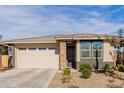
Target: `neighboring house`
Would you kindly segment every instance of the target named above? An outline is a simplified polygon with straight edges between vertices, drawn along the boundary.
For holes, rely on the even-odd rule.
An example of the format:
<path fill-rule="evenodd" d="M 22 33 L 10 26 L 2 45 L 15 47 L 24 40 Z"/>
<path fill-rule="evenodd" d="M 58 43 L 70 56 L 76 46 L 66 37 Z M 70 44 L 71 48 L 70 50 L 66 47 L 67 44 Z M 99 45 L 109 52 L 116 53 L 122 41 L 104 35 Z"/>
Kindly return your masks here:
<path fill-rule="evenodd" d="M 68 67 L 75 68 L 79 68 L 79 65 L 83 63 L 88 63 L 93 65 L 91 66 L 96 66 L 97 63 L 99 67 L 100 67 L 106 64 L 113 64 L 112 61 L 111 54 L 110 56 L 110 51 L 113 51 L 113 47 L 110 44 L 106 39 L 106 35 L 87 34 L 74 34 L 70 35 L 61 35 L 41 37 L 37 37 L 24 39 L 20 39 L 5 41 L 3 43 L 8 45 L 10 49 L 9 48 L 10 55 L 14 58 L 12 58 L 14 63 L 12 64 L 16 67 L 14 68 L 40 68 L 61 69 Z M 113 37 L 111 36 L 110 36 L 108 37 Z"/>

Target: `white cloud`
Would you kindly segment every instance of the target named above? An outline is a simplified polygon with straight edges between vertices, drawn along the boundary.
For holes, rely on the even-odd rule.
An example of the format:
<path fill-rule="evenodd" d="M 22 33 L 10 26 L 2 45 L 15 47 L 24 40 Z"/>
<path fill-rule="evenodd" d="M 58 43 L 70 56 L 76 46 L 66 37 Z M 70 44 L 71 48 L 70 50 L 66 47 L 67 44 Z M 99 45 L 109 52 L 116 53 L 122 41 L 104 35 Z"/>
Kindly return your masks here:
<path fill-rule="evenodd" d="M 65 34 L 84 33 L 109 33 L 114 32 L 121 28 L 124 28 L 124 25 L 120 23 L 116 23 L 108 22 L 104 20 L 97 18 L 82 18 L 82 20 L 78 21 L 65 14 L 53 13 L 54 14 L 45 15 L 44 13 L 36 11 L 39 9 L 40 10 L 41 8 L 44 12 L 45 10 L 44 6 L 40 7 L 38 6 L 32 7 L 34 6 L 0 6 L 0 21 L 1 25 L 0 28 L 0 32 L 3 36 L 4 41 L 5 40 L 8 39 L 21 38 L 25 38 L 35 36 L 39 36 L 57 34 Z M 94 12 L 90 13 L 96 17 L 101 15 L 100 13 L 96 12 Z"/>

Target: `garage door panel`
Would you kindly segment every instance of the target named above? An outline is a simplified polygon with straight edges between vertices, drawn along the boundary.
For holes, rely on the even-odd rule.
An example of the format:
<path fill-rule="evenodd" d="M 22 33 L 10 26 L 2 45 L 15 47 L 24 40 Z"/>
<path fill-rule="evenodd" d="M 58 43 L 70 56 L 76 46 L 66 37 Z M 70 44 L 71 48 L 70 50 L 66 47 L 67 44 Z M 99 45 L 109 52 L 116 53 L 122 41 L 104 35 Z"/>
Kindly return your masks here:
<path fill-rule="evenodd" d="M 45 50 L 37 50 L 39 49 L 35 50 L 30 50 L 26 49 L 28 50 L 17 50 L 17 67 L 20 68 L 54 68 L 58 69 L 59 67 L 59 55 L 55 53 L 57 52 L 54 50 L 47 50 L 49 49 Z"/>

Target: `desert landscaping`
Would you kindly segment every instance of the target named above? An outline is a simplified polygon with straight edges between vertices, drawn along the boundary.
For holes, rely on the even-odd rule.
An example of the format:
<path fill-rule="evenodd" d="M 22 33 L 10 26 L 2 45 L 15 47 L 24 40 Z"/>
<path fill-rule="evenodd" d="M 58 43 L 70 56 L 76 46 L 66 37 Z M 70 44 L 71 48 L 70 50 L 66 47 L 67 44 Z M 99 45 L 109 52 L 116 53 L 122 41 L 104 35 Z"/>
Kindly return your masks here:
<path fill-rule="evenodd" d="M 124 80 L 118 79 L 111 76 L 107 75 L 103 73 L 98 73 L 92 72 L 92 76 L 91 74 L 90 78 L 86 79 L 85 78 L 81 78 L 81 73 L 78 71 L 74 71 L 76 72 L 72 72 L 72 78 L 69 83 L 63 83 L 61 79 L 62 79 L 62 72 L 57 72 L 51 83 L 49 84 L 49 88 L 75 88 L 73 87 L 78 88 L 105 88 L 120 87 L 124 87 Z M 121 73 L 121 75 L 124 75 L 124 73 Z"/>

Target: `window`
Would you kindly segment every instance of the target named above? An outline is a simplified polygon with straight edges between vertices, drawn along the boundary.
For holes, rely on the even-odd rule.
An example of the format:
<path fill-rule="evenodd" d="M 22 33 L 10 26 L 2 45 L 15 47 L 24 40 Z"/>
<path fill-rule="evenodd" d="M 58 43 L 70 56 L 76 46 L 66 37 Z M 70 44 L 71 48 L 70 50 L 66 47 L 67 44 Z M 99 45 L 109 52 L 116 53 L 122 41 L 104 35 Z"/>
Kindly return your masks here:
<path fill-rule="evenodd" d="M 26 48 L 17 48 L 20 50 L 26 50 Z"/>
<path fill-rule="evenodd" d="M 102 46 L 102 42 L 93 42 L 92 45 L 92 58 L 97 58 L 95 57 L 102 58 L 102 48 L 103 50 Z"/>
<path fill-rule="evenodd" d="M 90 46 L 90 42 L 86 41 L 82 42 L 81 43 L 81 57 L 84 58 L 89 58 L 90 56 L 91 49 Z"/>
<path fill-rule="evenodd" d="M 56 48 L 49 48 L 49 50 L 56 50 Z"/>
<path fill-rule="evenodd" d="M 38 50 L 46 50 L 46 48 L 38 48 Z"/>
<path fill-rule="evenodd" d="M 36 50 L 36 48 L 27 48 L 30 50 Z"/>
<path fill-rule="evenodd" d="M 101 41 L 82 41 L 81 44 L 81 58 L 84 59 L 95 59 L 96 57 L 100 59 L 102 59 L 103 47 L 103 45 Z"/>

